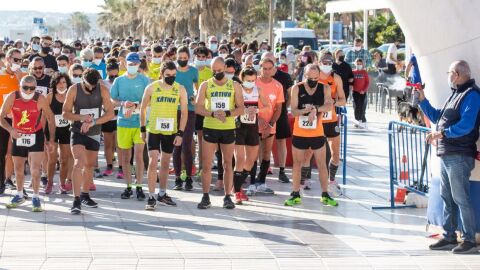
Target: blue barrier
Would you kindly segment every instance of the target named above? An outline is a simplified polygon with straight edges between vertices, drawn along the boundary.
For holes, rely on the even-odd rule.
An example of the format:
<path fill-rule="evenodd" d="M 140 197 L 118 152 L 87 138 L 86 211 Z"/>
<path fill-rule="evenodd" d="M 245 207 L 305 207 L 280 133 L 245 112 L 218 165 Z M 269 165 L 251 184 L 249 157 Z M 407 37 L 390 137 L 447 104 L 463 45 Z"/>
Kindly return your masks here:
<path fill-rule="evenodd" d="M 396 208 L 415 207 L 407 205 L 395 205 L 395 186 L 407 189 L 410 192 L 414 192 L 423 195 L 427 195 L 430 181 L 429 168 L 431 152 L 430 151 L 430 145 L 426 143 L 426 136 L 431 130 L 428 128 L 412 125 L 402 122 L 393 121 L 389 123 L 388 133 L 389 143 L 389 159 L 390 181 L 390 206 L 386 206 L 372 207 L 372 209 L 387 209 Z"/>

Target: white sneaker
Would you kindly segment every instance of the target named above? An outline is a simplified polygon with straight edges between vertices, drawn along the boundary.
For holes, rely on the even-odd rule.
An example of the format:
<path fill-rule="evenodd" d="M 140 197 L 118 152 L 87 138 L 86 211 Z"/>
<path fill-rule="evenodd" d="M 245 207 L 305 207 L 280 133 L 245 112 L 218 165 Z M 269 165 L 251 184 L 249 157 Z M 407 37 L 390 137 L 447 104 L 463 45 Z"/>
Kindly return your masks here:
<path fill-rule="evenodd" d="M 257 190 L 256 186 L 254 185 L 249 185 L 247 189 L 246 194 L 247 196 L 251 196 L 255 195 L 255 194 Z"/>
<path fill-rule="evenodd" d="M 338 197 L 342 195 L 343 194 L 341 189 L 336 180 L 334 181 L 329 181 L 328 192 L 334 196 L 334 197 Z"/>
<path fill-rule="evenodd" d="M 268 188 L 266 184 L 262 184 L 258 186 L 257 187 L 257 192 L 267 194 L 274 194 L 274 191 L 272 189 Z"/>

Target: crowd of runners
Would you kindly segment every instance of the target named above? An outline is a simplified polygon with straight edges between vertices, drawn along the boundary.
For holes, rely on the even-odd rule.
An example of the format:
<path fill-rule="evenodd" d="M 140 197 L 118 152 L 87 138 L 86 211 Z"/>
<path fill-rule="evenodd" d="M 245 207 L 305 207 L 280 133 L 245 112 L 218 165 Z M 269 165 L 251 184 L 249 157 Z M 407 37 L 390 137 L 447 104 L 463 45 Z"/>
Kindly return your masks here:
<path fill-rule="evenodd" d="M 275 194 L 266 182 L 267 174 L 271 173 L 272 146 L 276 144 L 279 167 L 278 181 L 292 184 L 291 196 L 285 202 L 286 207 L 301 204 L 301 189 L 310 189 L 311 166 L 318 168 L 322 203 L 337 207 L 335 198 L 341 191 L 335 179 L 340 160 L 339 108 L 345 105 L 351 81 L 343 83 L 341 77 L 333 71 L 332 65 L 344 61 L 343 53 L 314 52 L 307 46 L 297 49 L 287 43 L 271 48 L 267 41 L 246 43 L 238 39 L 218 41 L 213 35 L 206 42 L 185 38 L 181 40 L 170 38 L 152 41 L 133 38 L 83 41 L 66 44 L 49 36 L 32 37 L 29 43 L 19 40 L 6 43 L 0 56 L 0 195 L 7 189 L 16 190 L 6 208 L 16 208 L 32 196 L 32 211 L 43 211 L 39 192 L 67 194 L 73 193 L 72 214 L 80 214 L 82 207 L 97 208 L 98 204 L 93 200 L 90 192 L 97 190 L 93 179 L 111 176 L 125 182 L 126 188 L 119 196 L 124 199 L 146 200 L 145 210 L 154 210 L 157 204 L 175 206 L 176 202 L 167 194 L 167 188 L 192 192 L 197 179 L 203 192 L 197 208 L 204 209 L 211 207 L 209 194 L 212 182 L 212 165 L 217 163 L 218 176 L 213 188 L 224 191 L 223 208 L 231 209 L 258 193 Z M 291 182 L 285 172 L 287 147 L 286 139 L 292 137 L 293 168 Z M 102 144 L 106 168 L 99 168 L 99 153 Z M 25 175 L 31 176 L 32 195 L 26 192 Z M 168 186 L 168 174 L 176 174 L 174 187 Z M 326 149 L 328 145 L 331 153 L 327 161 Z M 290 128 L 289 115 L 295 119 Z"/>

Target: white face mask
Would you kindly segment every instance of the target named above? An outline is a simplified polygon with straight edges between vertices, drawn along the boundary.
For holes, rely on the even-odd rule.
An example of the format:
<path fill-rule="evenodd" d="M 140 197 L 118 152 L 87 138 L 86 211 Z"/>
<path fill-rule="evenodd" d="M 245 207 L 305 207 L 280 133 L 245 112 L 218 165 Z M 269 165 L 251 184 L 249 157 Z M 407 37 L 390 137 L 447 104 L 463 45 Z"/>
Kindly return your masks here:
<path fill-rule="evenodd" d="M 232 73 L 225 73 L 225 77 L 229 79 L 232 79 L 234 76 L 234 74 Z"/>
<path fill-rule="evenodd" d="M 361 50 L 361 46 L 355 46 L 354 49 L 356 51 L 360 51 Z"/>
<path fill-rule="evenodd" d="M 257 71 L 261 70 L 260 69 L 260 65 L 253 65 L 253 68 Z"/>
<path fill-rule="evenodd" d="M 363 65 L 356 65 L 356 69 L 358 70 L 362 70 L 363 69 Z"/>
<path fill-rule="evenodd" d="M 321 64 L 320 69 L 322 72 L 327 74 L 331 72 L 332 70 L 332 66 L 328 65 L 322 65 Z"/>
<path fill-rule="evenodd" d="M 216 52 L 218 47 L 218 44 L 214 43 L 213 43 L 209 45 L 210 50 L 212 50 L 212 52 Z"/>
<path fill-rule="evenodd" d="M 19 64 L 13 63 L 12 62 L 11 69 L 14 73 L 15 72 L 18 71 L 21 67 Z"/>
<path fill-rule="evenodd" d="M 451 80 L 449 76 L 447 79 L 448 80 L 448 84 L 451 89 L 456 89 L 457 88 L 456 84 L 454 84 Z"/>
<path fill-rule="evenodd" d="M 60 48 L 53 48 L 53 53 L 57 55 L 58 54 L 60 53 Z"/>
<path fill-rule="evenodd" d="M 66 88 L 62 90 L 60 89 L 55 90 L 57 91 L 57 93 L 61 94 L 65 94 L 67 92 L 68 88 Z"/>
<path fill-rule="evenodd" d="M 254 82 L 244 81 L 246 82 L 242 82 L 244 83 L 242 84 L 244 88 L 249 89 L 251 89 L 255 87 L 255 82 Z"/>
<path fill-rule="evenodd" d="M 58 66 L 58 69 L 59 73 L 67 73 L 68 72 L 68 68 L 64 66 Z"/>
<path fill-rule="evenodd" d="M 161 62 L 161 58 L 153 57 L 152 59 L 152 63 L 156 64 L 160 64 Z"/>
<path fill-rule="evenodd" d="M 220 54 L 218 55 L 224 59 L 226 59 L 226 58 L 228 54 Z"/>
<path fill-rule="evenodd" d="M 28 100 L 32 99 L 35 93 L 35 92 L 30 93 L 32 94 L 27 94 L 22 91 L 20 91 L 21 95 L 23 99 Z"/>
<path fill-rule="evenodd" d="M 71 79 L 72 83 L 76 84 L 77 83 L 81 83 L 82 82 L 82 78 L 80 77 L 74 77 Z"/>
<path fill-rule="evenodd" d="M 93 64 L 97 65 L 98 67 L 101 63 L 102 59 L 94 59 L 93 62 Z"/>

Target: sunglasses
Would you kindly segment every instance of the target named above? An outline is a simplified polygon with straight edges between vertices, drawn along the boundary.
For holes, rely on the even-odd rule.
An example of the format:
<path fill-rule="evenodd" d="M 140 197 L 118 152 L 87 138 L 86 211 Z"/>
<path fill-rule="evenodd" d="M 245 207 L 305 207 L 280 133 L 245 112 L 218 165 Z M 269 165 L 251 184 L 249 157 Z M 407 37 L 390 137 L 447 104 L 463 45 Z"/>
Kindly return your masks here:
<path fill-rule="evenodd" d="M 78 78 L 82 77 L 82 74 L 73 74 L 72 77 L 74 78 Z"/>
<path fill-rule="evenodd" d="M 22 89 L 25 91 L 33 91 L 37 88 L 34 86 L 22 86 Z"/>
<path fill-rule="evenodd" d="M 13 62 L 15 63 L 19 63 L 23 60 L 20 58 L 12 58 Z"/>
<path fill-rule="evenodd" d="M 43 65 L 42 67 L 37 67 L 31 68 L 34 70 L 43 70 L 44 69 Z"/>

